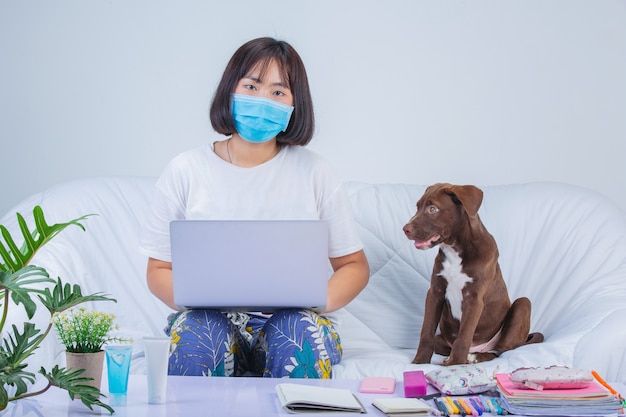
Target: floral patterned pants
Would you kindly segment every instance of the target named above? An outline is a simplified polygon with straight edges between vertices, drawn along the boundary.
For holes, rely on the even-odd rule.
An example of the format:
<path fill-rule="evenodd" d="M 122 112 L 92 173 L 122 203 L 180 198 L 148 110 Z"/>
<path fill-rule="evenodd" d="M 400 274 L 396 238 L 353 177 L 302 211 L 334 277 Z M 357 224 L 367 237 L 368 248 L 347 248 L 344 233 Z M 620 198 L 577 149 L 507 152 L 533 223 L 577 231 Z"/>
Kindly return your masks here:
<path fill-rule="evenodd" d="M 332 374 L 332 365 L 339 363 L 342 353 L 341 343 L 332 323 L 327 319 L 310 310 L 287 309 L 276 312 L 270 318 L 244 313 L 224 313 L 214 310 L 190 310 L 175 314 L 166 332 L 172 338 L 169 362 L 169 375 L 238 376 L 246 373 L 268 377 L 317 378 L 330 378 Z"/>

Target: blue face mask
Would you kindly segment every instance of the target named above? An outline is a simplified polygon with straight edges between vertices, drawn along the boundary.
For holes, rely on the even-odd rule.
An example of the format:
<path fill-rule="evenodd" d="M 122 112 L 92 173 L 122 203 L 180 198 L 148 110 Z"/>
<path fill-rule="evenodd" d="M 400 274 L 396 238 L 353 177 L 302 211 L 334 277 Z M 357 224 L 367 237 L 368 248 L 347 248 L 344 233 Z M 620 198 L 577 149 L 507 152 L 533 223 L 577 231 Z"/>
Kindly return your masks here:
<path fill-rule="evenodd" d="M 237 131 L 242 138 L 250 142 L 257 143 L 263 143 L 273 138 L 281 132 L 286 130 L 293 110 L 293 106 L 289 106 L 270 99 L 262 98 L 239 94 L 233 94 L 232 105 L 232 111 Z"/>

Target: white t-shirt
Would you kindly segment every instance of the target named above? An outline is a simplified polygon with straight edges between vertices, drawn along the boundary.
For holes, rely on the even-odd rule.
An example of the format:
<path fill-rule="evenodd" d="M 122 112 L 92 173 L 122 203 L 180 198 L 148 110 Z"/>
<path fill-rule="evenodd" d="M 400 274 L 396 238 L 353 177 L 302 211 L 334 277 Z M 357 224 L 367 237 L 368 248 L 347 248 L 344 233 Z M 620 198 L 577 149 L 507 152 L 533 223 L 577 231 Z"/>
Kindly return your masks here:
<path fill-rule="evenodd" d="M 274 158 L 258 166 L 250 168 L 241 168 L 226 162 L 214 153 L 212 146 L 207 145 L 180 154 L 171 161 L 157 182 L 151 210 L 144 222 L 140 245 L 141 254 L 164 261 L 171 262 L 169 223 L 176 219 L 200 219 L 241 220 L 262 219 L 298 220 L 319 219 L 329 222 L 329 258 L 348 255 L 364 248 L 355 226 L 349 200 L 342 182 L 327 162 L 316 154 L 300 146 L 284 146 Z"/>

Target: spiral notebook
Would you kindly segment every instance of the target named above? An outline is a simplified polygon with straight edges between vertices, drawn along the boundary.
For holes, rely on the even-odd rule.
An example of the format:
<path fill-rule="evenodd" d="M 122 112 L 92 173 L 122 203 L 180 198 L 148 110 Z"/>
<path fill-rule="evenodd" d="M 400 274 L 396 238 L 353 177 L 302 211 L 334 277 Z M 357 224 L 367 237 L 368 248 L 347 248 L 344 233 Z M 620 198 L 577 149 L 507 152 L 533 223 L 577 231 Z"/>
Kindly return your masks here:
<path fill-rule="evenodd" d="M 326 222 L 317 220 L 177 220 L 170 223 L 170 231 L 174 295 L 174 301 L 178 306 L 186 308 L 209 308 L 224 311 L 249 311 L 268 312 L 288 308 L 307 308 L 323 312 L 327 301 L 327 285 L 331 272 L 328 256 L 328 228 Z"/>
<path fill-rule="evenodd" d="M 282 383 L 276 385 L 275 389 L 280 403 L 283 408 L 291 413 L 318 413 L 327 412 L 350 413 L 367 413 L 367 412 L 357 397 L 348 389 L 318 386 L 290 383 Z"/>

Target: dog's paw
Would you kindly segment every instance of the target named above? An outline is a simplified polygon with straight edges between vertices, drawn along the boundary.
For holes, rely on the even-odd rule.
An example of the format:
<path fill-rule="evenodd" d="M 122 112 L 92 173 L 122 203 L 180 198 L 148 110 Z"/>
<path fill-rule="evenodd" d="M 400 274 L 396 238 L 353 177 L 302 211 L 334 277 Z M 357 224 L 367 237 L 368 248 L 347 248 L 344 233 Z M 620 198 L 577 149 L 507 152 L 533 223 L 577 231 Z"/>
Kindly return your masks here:
<path fill-rule="evenodd" d="M 499 356 L 497 354 L 493 352 L 482 352 L 480 353 L 472 353 L 468 354 L 468 363 L 473 364 L 492 360 Z"/>
<path fill-rule="evenodd" d="M 467 357 L 457 358 L 455 358 L 451 356 L 444 359 L 441 364 L 444 366 L 461 365 L 476 363 L 476 361 L 472 362 L 470 361 L 470 357 L 475 355 L 471 354 L 468 354 Z"/>
<path fill-rule="evenodd" d="M 450 357 L 446 357 L 441 363 L 442 366 L 449 366 L 459 364 L 453 362 Z"/>

